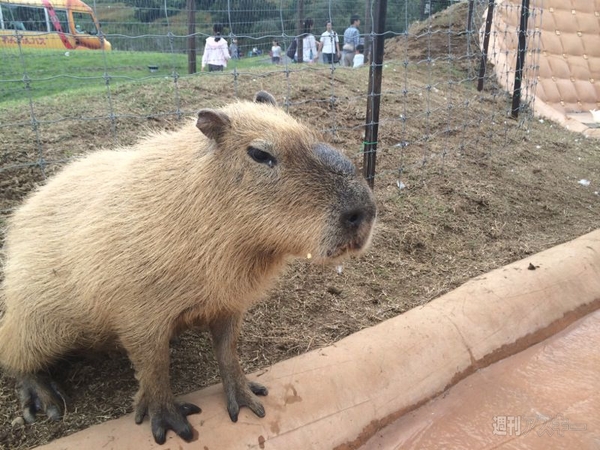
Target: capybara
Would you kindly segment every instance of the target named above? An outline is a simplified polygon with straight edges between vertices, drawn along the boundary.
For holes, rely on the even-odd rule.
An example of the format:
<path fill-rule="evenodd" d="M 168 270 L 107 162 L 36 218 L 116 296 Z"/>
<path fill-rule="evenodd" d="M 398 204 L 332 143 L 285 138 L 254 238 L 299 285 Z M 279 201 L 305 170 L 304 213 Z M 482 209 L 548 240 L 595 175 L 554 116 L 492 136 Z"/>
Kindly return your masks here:
<path fill-rule="evenodd" d="M 207 329 L 211 334 L 231 420 L 236 421 L 240 406 L 247 406 L 260 418 L 266 414 L 256 395 L 267 395 L 267 388 L 246 379 L 239 362 L 236 347 L 243 314 L 250 305 L 259 300 L 291 257 L 303 257 L 324 263 L 362 252 L 369 244 L 376 216 L 375 197 L 349 160 L 310 130 L 277 107 L 274 97 L 261 90 L 252 102 L 239 101 L 218 109 L 202 109 L 195 120 L 176 132 L 154 134 L 132 147 L 98 151 L 71 163 L 29 197 L 8 221 L 3 289 L 5 314 L 0 323 L 0 364 L 16 378 L 25 421 L 32 422 L 39 411 L 56 420 L 63 416 L 63 395 L 46 370 L 66 355 L 117 344 L 128 353 L 140 385 L 134 400 L 135 420 L 139 425 L 147 414 L 156 443 L 165 443 L 167 430 L 173 430 L 185 440 L 191 440 L 193 431 L 186 416 L 201 411 L 195 404 L 176 402 L 169 383 L 169 341 L 177 334 L 193 326 Z"/>

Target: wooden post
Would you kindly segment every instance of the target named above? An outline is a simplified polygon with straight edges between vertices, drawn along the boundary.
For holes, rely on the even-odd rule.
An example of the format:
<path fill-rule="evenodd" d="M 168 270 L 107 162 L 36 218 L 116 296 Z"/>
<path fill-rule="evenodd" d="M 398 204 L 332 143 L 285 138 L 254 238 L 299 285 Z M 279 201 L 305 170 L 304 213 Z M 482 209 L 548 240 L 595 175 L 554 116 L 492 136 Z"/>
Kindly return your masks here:
<path fill-rule="evenodd" d="M 303 0 L 298 0 L 298 16 L 297 49 L 297 63 L 303 63 L 303 27 L 304 29 L 303 23 L 304 19 L 303 6 Z"/>
<path fill-rule="evenodd" d="M 473 26 L 473 22 L 474 4 L 475 0 L 469 0 L 468 7 L 468 15 L 466 32 L 470 34 L 472 32 Z"/>
<path fill-rule="evenodd" d="M 365 5 L 364 28 L 363 26 L 364 34 L 364 64 L 368 64 L 371 60 L 372 55 L 370 49 L 371 51 L 371 38 L 370 34 L 372 29 L 371 16 L 371 0 L 366 0 Z"/>
<path fill-rule="evenodd" d="M 495 0 L 489 0 L 488 9 L 485 27 L 485 31 L 483 45 L 480 67 L 478 78 L 478 85 L 477 87 L 478 91 L 482 91 L 485 73 L 485 70 L 487 59 L 491 29 L 491 25 L 493 20 L 493 14 L 494 10 Z"/>
<path fill-rule="evenodd" d="M 387 0 L 376 0 L 376 8 L 374 20 L 374 35 L 372 47 L 372 62 L 370 66 L 366 120 L 365 139 L 363 145 L 364 159 L 363 170 L 363 174 L 372 190 L 374 185 L 378 131 L 381 91 L 384 45 L 384 38 L 387 4 Z"/>
<path fill-rule="evenodd" d="M 526 54 L 526 49 L 527 25 L 529 17 L 529 0 L 522 0 L 519 34 L 518 37 L 518 49 L 516 65 L 512 103 L 511 116 L 516 119 L 518 116 L 520 108 L 521 92 L 521 88 L 523 73 L 523 67 Z"/>
<path fill-rule="evenodd" d="M 188 50 L 188 73 L 192 74 L 196 73 L 197 69 L 196 44 L 196 35 L 195 37 L 196 29 L 195 17 L 196 7 L 195 0 L 187 0 L 188 22 L 188 37 L 187 44 Z"/>

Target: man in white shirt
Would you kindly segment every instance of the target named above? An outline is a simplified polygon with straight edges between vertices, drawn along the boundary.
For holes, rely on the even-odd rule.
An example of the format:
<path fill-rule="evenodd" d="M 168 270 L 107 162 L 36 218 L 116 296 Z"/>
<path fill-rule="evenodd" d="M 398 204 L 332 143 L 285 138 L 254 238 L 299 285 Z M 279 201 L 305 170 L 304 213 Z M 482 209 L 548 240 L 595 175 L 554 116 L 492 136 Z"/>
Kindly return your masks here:
<path fill-rule="evenodd" d="M 326 24 L 326 31 L 321 34 L 318 50 L 323 55 L 323 59 L 324 63 L 329 64 L 333 63 L 338 61 L 340 56 L 339 39 L 338 34 L 332 30 L 332 24 L 329 20 Z"/>

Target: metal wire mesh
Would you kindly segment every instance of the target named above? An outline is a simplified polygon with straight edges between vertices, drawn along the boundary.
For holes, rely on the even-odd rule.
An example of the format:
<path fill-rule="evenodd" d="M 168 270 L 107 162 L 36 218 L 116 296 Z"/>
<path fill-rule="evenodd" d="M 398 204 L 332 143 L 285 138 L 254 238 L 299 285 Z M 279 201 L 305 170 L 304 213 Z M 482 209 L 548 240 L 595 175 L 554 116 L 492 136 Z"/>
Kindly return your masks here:
<path fill-rule="evenodd" d="M 71 158 L 93 148 L 131 142 L 121 130 L 154 122 L 167 129 L 199 108 L 193 97 L 200 89 L 217 101 L 224 97 L 247 98 L 253 86 L 271 89 L 292 114 L 308 105 L 319 107 L 323 117 L 316 120 L 319 130 L 336 142 L 342 134 L 355 137 L 346 152 L 359 155 L 363 147 L 364 122 L 363 110 L 370 95 L 366 87 L 370 71 L 366 67 L 352 72 L 334 63 L 295 64 L 284 52 L 301 31 L 301 23 L 310 16 L 315 25 L 311 31 L 318 39 L 327 21 L 332 21 L 341 41 L 351 13 L 361 16 L 361 40 L 368 42 L 374 38 L 373 21 L 377 1 L 337 1 L 197 0 L 194 35 L 200 59 L 204 40 L 211 35 L 214 22 L 225 24 L 223 36 L 230 46 L 236 39 L 237 51 L 223 72 L 187 74 L 190 14 L 184 1 L 164 0 L 113 2 L 94 0 L 89 5 L 102 25 L 97 35 L 109 41 L 113 48 L 89 51 L 64 49 L 47 50 L 30 48 L 22 31 L 8 29 L 6 7 L 3 13 L 0 77 L 0 186 L 2 190 L 0 210 L 7 212 L 30 188 Z M 380 155 L 394 155 L 378 166 L 377 179 L 403 188 L 407 172 L 419 170 L 423 179 L 443 171 L 446 163 L 458 164 L 466 158 L 489 158 L 494 142 L 506 145 L 510 138 L 530 117 L 528 106 L 537 83 L 534 75 L 524 81 L 522 113 L 515 128 L 506 116 L 510 109 L 510 94 L 499 87 L 496 76 L 488 70 L 485 75 L 485 90 L 475 91 L 481 54 L 480 44 L 488 1 L 476 0 L 471 2 L 401 1 L 388 3 L 386 26 L 381 116 L 375 122 L 381 127 L 377 147 Z M 532 57 L 527 58 L 525 72 L 535 75 L 539 37 L 536 25 L 541 19 L 540 9 L 530 8 L 528 44 Z M 271 64 L 269 52 L 275 39 L 283 49 L 281 64 Z M 498 105 L 490 117 L 478 114 L 476 106 L 483 101 Z M 364 79 L 364 89 L 347 89 L 348 77 Z M 312 78 L 325 85 L 315 92 L 301 84 Z M 72 145 L 81 135 L 68 130 L 86 128 L 85 144 Z M 56 34 L 48 24 L 49 31 L 35 34 L 41 40 Z M 480 129 L 474 137 L 466 138 L 466 130 Z M 514 78 L 514 72 L 507 65 L 505 79 Z M 493 41 L 498 33 L 511 33 L 515 30 L 494 30 Z M 352 120 L 348 120 L 350 110 L 356 110 Z"/>

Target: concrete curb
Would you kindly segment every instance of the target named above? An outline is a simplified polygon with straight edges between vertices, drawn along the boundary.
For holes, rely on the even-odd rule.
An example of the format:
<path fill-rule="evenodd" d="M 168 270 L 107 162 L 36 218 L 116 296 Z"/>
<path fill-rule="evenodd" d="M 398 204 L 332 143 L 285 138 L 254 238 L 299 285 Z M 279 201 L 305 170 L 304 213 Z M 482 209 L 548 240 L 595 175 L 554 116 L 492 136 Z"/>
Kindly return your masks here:
<path fill-rule="evenodd" d="M 261 420 L 244 408 L 240 413 L 238 423 L 231 423 L 226 411 L 221 386 L 217 385 L 186 395 L 185 399 L 201 406 L 204 412 L 188 417 L 198 434 L 195 440 L 188 444 L 170 432 L 165 446 L 155 445 L 148 423 L 136 426 L 131 415 L 95 426 L 38 448 L 49 449 L 208 449 L 356 449 L 379 429 L 432 398 L 478 369 L 524 349 L 555 333 L 586 314 L 600 307 L 600 229 L 577 239 L 478 277 L 428 304 L 348 337 L 332 346 L 281 362 L 249 377 L 269 386 L 270 394 L 263 400 L 268 415 Z"/>

